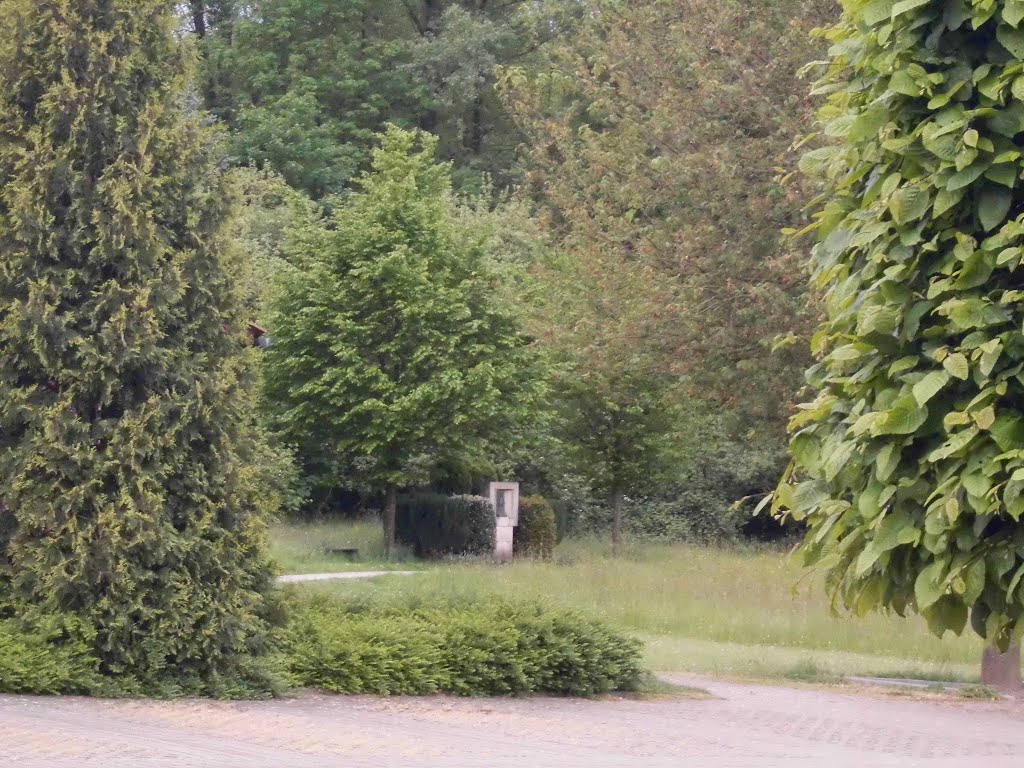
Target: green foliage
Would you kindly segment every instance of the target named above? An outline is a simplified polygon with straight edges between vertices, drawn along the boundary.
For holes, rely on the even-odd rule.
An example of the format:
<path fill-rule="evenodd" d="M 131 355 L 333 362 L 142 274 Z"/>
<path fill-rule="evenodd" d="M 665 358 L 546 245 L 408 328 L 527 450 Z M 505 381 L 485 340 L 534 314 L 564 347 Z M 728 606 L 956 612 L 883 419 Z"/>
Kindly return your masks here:
<path fill-rule="evenodd" d="M 275 169 L 291 184 L 317 198 L 341 191 L 368 163 L 374 135 L 388 123 L 421 127 L 439 135 L 441 156 L 456 161 L 460 186 L 477 187 L 484 171 L 506 183 L 511 176 L 519 135 L 494 92 L 494 70 L 497 63 L 532 61 L 552 27 L 542 24 L 543 9 L 522 0 L 496 4 L 465 0 L 348 0 L 339 3 L 320 0 L 259 0 L 250 4 L 211 2 L 196 31 L 205 26 L 202 81 L 207 106 L 231 127 L 231 150 L 241 162 Z"/>
<path fill-rule="evenodd" d="M 389 117 L 389 104 L 401 110 L 413 88 L 401 65 L 400 51 L 396 48 L 393 30 L 403 28 L 407 23 L 394 4 L 377 0 L 349 0 L 343 3 L 325 3 L 320 0 L 262 0 L 243 9 L 239 3 L 220 18 L 202 42 L 204 94 L 209 108 L 232 128 L 231 149 L 243 164 L 253 163 L 279 171 L 289 183 L 316 197 L 340 191 L 366 160 L 375 133 Z"/>
<path fill-rule="evenodd" d="M 795 72 L 818 52 L 806 31 L 832 16 L 832 0 L 677 0 L 599 1 L 575 33 L 554 43 L 550 68 L 505 68 L 499 85 L 529 139 L 530 186 L 548 235 L 567 256 L 540 275 L 551 294 L 533 332 L 542 340 L 570 349 L 583 379 L 599 368 L 671 380 L 680 400 L 704 402 L 730 415 L 732 435 L 758 430 L 758 439 L 781 439 L 784 413 L 806 359 L 798 344 L 771 353 L 773 337 L 807 330 L 799 253 L 778 234 L 783 223 L 797 223 L 805 189 L 781 181 L 778 169 L 789 160 L 790 147 L 812 118 L 812 107 Z"/>
<path fill-rule="evenodd" d="M 1024 223 L 1017 199 L 1023 162 L 1019 138 L 1024 122 L 1020 74 L 1024 63 L 1021 3 L 1017 2 L 848 2 L 842 21 L 828 33 L 834 47 L 817 92 L 830 95 L 821 115 L 824 133 L 841 141 L 805 155 L 803 170 L 822 174 L 829 184 L 828 199 L 815 221 L 814 284 L 824 291 L 828 317 L 811 343 L 819 361 L 807 378 L 819 395 L 791 420 L 794 472 L 779 489 L 776 506 L 809 523 L 805 561 L 826 570 L 836 600 L 861 613 L 878 608 L 922 612 L 935 632 L 961 632 L 968 623 L 990 642 L 1004 646 L 1024 629 L 1024 528 L 1019 521 L 1024 509 L 1024 422 L 1019 412 L 1024 362 L 1018 270 L 1024 245 Z"/>
<path fill-rule="evenodd" d="M 514 545 L 516 553 L 532 557 L 549 558 L 552 554 L 557 541 L 557 521 L 554 509 L 542 496 L 525 496 L 520 498 L 519 513 L 519 523 L 514 535 Z"/>
<path fill-rule="evenodd" d="M 267 643 L 266 599 L 272 577 L 264 550 L 265 489 L 251 460 L 258 444 L 251 430 L 245 331 L 225 224 L 233 201 L 220 176 L 217 144 L 188 103 L 192 53 L 180 40 L 171 4 L 155 0 L 79 0 L 73 3 L 0 0 L 6 32 L 0 47 L 0 393 L 0 616 L 21 616 L 26 634 L 47 636 L 50 621 L 80 627 L 103 674 L 151 687 L 188 680 L 192 690 L 215 690 L 242 676 Z M 68 669 L 74 678 L 80 648 L 69 646 Z"/>
<path fill-rule="evenodd" d="M 318 597 L 299 605 L 287 644 L 288 664 L 297 684 L 344 693 L 419 695 L 445 692 L 463 695 L 513 695 L 549 693 L 589 696 L 616 690 L 634 690 L 641 683 L 640 643 L 612 631 L 600 623 L 569 612 L 550 610 L 538 604 L 503 601 L 458 601 L 431 607 L 373 601 L 365 603 Z"/>
<path fill-rule="evenodd" d="M 231 170 L 227 175 L 241 198 L 241 206 L 233 221 L 234 226 L 232 237 L 243 261 L 242 286 L 248 319 L 262 326 L 269 325 L 272 302 L 278 286 L 286 276 L 299 268 L 288 251 L 289 242 L 297 233 L 317 224 L 321 219 L 320 209 L 305 194 L 292 188 L 281 176 L 269 171 L 246 167 Z"/>
<path fill-rule="evenodd" d="M 768 514 L 751 517 L 754 503 L 736 505 L 737 500 L 762 497 L 774 488 L 786 466 L 786 453 L 772 445 L 722 440 L 712 424 L 708 433 L 693 437 L 699 447 L 695 456 L 688 457 L 682 462 L 679 481 L 657 494 L 630 499 L 626 506 L 625 521 L 627 530 L 635 536 L 709 544 L 722 544 L 746 538 L 773 539 L 786 535 L 796 526 L 781 526 Z"/>
<path fill-rule="evenodd" d="M 612 509 L 613 541 L 623 496 L 659 500 L 678 483 L 698 442 L 688 428 L 695 410 L 718 412 L 716 444 L 746 440 L 783 446 L 783 414 L 807 359 L 797 344 L 772 353 L 772 338 L 805 330 L 805 306 L 796 251 L 779 236 L 780 224 L 797 221 L 805 190 L 781 180 L 779 170 L 812 113 L 795 72 L 817 48 L 805 32 L 829 15 L 831 2 L 709 2 L 702 0 L 619 2 L 601 0 L 574 31 L 553 43 L 549 68 L 505 67 L 498 84 L 528 138 L 529 186 L 540 222 L 557 256 L 533 265 L 534 293 L 528 329 L 558 365 L 554 407 L 561 416 L 556 432 L 576 475 Z"/>
<path fill-rule="evenodd" d="M 592 488 L 608 496 L 618 491 L 627 492 L 656 486 L 672 464 L 673 449 L 677 447 L 673 435 L 677 422 L 672 407 L 666 400 L 667 382 L 662 378 L 623 372 L 600 372 L 592 375 L 569 373 L 558 381 L 556 393 L 561 418 L 557 427 L 578 471 L 591 481 Z"/>
<path fill-rule="evenodd" d="M 718 544 L 735 542 L 740 536 L 741 518 L 718 494 L 701 490 L 686 490 L 663 497 L 652 497 L 630 498 L 626 500 L 624 519 L 625 528 L 631 535 L 643 538 L 706 544 Z"/>
<path fill-rule="evenodd" d="M 69 618 L 62 627 L 59 619 L 51 618 L 43 622 L 45 626 L 27 626 L 17 619 L 0 620 L 0 693 L 71 694 L 95 693 L 102 686 L 98 659 L 93 653 L 94 633 L 81 623 Z"/>
<path fill-rule="evenodd" d="M 447 167 L 433 163 L 435 141 L 428 136 L 390 129 L 375 154 L 374 171 L 361 178 L 362 193 L 351 196 L 335 218 L 336 229 L 310 228 L 299 243 L 303 268 L 286 279 L 273 320 L 275 345 L 266 353 L 266 396 L 280 434 L 298 449 L 307 468 L 323 485 L 377 489 L 425 484 L 443 468 L 484 466 L 496 431 L 524 417 L 536 396 L 536 361 L 512 316 L 492 300 L 492 281 L 483 258 L 482 242 L 456 225 Z"/>
<path fill-rule="evenodd" d="M 398 500 L 397 521 L 397 540 L 413 548 L 418 557 L 434 558 L 450 555 L 483 555 L 493 551 L 495 538 L 495 512 L 488 499 L 469 495 L 449 496 L 433 493 L 418 493 L 399 496 Z"/>

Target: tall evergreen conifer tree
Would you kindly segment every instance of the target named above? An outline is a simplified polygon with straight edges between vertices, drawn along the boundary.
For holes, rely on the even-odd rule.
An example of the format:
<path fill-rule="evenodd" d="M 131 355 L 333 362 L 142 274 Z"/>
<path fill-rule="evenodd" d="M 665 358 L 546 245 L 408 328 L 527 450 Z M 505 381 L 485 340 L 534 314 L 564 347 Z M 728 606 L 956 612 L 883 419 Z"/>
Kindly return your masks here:
<path fill-rule="evenodd" d="M 248 429 L 244 337 L 224 226 L 232 203 L 219 174 L 216 144 L 188 103 L 192 54 L 177 35 L 173 3 L 162 0 L 0 0 L 5 33 L 0 43 L 0 616 L 68 616 L 87 628 L 104 672 L 143 683 L 185 682 L 193 689 L 213 690 L 261 650 L 269 572 L 262 545 L 261 500 L 247 455 L 252 443 Z"/>

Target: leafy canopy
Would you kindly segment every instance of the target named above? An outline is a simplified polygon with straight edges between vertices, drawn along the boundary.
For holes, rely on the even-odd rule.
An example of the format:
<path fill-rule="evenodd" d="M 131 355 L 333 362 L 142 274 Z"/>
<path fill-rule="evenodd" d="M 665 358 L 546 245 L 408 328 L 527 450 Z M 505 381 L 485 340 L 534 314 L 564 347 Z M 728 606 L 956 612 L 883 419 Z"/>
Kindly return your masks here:
<path fill-rule="evenodd" d="M 266 391 L 280 431 L 298 447 L 310 470 L 326 484 L 372 489 L 426 483 L 444 465 L 479 465 L 487 459 L 490 441 L 501 428 L 524 416 L 535 391 L 536 362 L 511 315 L 493 300 L 496 288 L 484 262 L 483 241 L 457 223 L 448 167 L 434 163 L 435 138 L 391 127 L 374 153 L 373 170 L 359 179 L 360 188 L 337 213 L 333 229 L 313 226 L 300 238 L 299 271 L 288 279 L 276 304 L 275 344 L 267 356 Z"/>
<path fill-rule="evenodd" d="M 794 471 L 779 489 L 776 505 L 809 523 L 805 560 L 827 571 L 836 600 L 861 613 L 876 608 L 922 612 L 935 632 L 963 630 L 969 618 L 976 632 L 1003 647 L 1024 628 L 1024 524 L 1024 420 L 1019 409 L 1024 390 L 1024 339 L 1020 332 L 1024 299 L 1018 272 L 1024 252 L 1024 209 L 1019 202 L 1024 122 L 1024 3 L 1018 0 L 846 0 L 842 21 L 827 34 L 833 45 L 818 94 L 830 94 L 820 116 L 824 133 L 839 142 L 810 152 L 803 160 L 803 170 L 823 175 L 831 189 L 814 225 L 819 239 L 813 255 L 814 285 L 824 290 L 827 318 L 811 343 L 819 361 L 807 375 L 818 396 L 791 420 Z"/>

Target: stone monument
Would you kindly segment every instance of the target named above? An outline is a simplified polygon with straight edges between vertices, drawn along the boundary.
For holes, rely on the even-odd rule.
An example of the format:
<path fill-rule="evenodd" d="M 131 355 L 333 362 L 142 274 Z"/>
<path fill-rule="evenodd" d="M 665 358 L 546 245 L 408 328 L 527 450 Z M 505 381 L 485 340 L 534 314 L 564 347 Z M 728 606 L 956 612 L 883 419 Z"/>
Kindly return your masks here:
<path fill-rule="evenodd" d="M 489 486 L 489 499 L 495 511 L 496 521 L 495 557 L 498 562 L 507 562 L 512 561 L 514 528 L 518 525 L 519 509 L 519 482 L 492 482 Z"/>

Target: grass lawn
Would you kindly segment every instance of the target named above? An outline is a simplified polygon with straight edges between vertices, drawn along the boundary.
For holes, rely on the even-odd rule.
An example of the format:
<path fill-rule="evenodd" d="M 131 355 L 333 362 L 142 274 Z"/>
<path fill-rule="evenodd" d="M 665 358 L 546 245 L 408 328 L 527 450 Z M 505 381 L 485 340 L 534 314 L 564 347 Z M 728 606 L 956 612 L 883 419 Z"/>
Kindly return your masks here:
<path fill-rule="evenodd" d="M 270 533 L 272 553 L 281 573 L 294 574 L 373 570 L 413 570 L 425 567 L 426 563 L 418 560 L 402 547 L 389 560 L 385 556 L 381 526 L 375 519 L 341 522 L 314 522 L 299 524 L 278 523 L 272 526 Z M 327 550 L 343 548 L 359 549 L 359 555 L 351 559 L 343 555 L 329 554 Z"/>
<path fill-rule="evenodd" d="M 414 577 L 305 585 L 301 588 L 375 593 L 384 599 L 412 594 L 423 601 L 461 595 L 515 595 L 596 614 L 645 641 L 649 667 L 658 670 L 819 681 L 846 675 L 882 675 L 976 681 L 982 644 L 975 636 L 936 638 L 928 632 L 923 620 L 873 614 L 864 618 L 831 616 L 819 578 L 807 575 L 782 552 L 714 549 L 683 545 L 633 544 L 622 559 L 611 559 L 604 541 L 563 541 L 551 562 L 520 561 L 504 567 L 471 560 L 419 565 L 425 573 Z M 382 566 L 379 529 L 372 523 L 336 524 L 279 525 L 272 532 L 274 551 L 284 572 L 313 572 Z M 359 546 L 369 559 L 349 564 L 323 556 L 323 546 Z M 389 565 L 405 569 L 418 564 L 407 560 Z"/>

